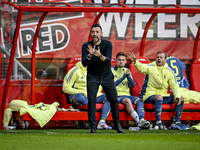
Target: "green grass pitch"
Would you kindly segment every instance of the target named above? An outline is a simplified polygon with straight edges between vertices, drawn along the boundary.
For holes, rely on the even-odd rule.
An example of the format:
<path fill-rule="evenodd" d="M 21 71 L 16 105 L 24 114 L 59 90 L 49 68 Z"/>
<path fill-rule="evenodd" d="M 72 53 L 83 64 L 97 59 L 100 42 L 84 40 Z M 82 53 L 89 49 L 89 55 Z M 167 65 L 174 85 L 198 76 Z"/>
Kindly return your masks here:
<path fill-rule="evenodd" d="M 36 130 L 30 129 L 28 130 L 0 130 L 0 150 L 46 150 L 46 149 L 51 150 L 55 149 L 56 150 L 117 150 L 143 150 L 141 149 L 150 150 L 183 150 L 190 149 L 195 150 L 200 149 L 200 131 L 196 130 L 183 131 L 177 130 L 153 130 L 130 131 L 127 129 L 125 129 L 125 134 L 119 134 L 114 130 L 97 130 L 97 134 L 90 134 L 88 129 L 40 129 Z"/>

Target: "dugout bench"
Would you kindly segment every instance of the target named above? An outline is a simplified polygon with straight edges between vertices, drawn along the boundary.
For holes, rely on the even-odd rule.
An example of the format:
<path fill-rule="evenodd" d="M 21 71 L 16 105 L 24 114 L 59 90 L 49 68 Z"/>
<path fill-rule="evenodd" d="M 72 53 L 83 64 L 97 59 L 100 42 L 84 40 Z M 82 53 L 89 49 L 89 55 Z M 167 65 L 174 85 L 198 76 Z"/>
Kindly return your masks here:
<path fill-rule="evenodd" d="M 59 111 L 53 116 L 51 120 L 61 120 L 82 121 L 88 121 L 87 105 L 83 106 L 77 106 L 77 107 L 80 111 Z M 188 104 L 184 103 L 183 111 L 181 119 L 183 121 L 199 121 L 200 119 L 200 104 Z M 135 87 L 131 89 L 132 93 L 137 96 L 139 96 L 143 83 L 145 75 L 137 71 L 137 70 L 132 63 L 128 66 L 132 74 L 133 78 L 135 82 Z M 163 104 L 162 107 L 162 112 L 161 119 L 164 121 L 171 121 L 171 116 L 175 116 L 175 112 L 174 112 L 176 104 L 171 105 L 169 104 Z M 145 119 L 147 120 L 156 121 L 155 113 L 154 108 L 155 106 L 151 104 L 144 104 L 145 114 Z M 124 105 L 123 104 L 119 104 L 119 113 L 120 121 L 128 121 L 132 120 L 134 121 L 130 115 L 128 114 L 126 109 Z M 79 61 L 81 60 L 81 56 L 79 56 L 71 59 L 68 64 L 66 68 L 66 73 Z M 101 114 L 101 110 L 103 106 L 103 104 L 96 104 L 96 121 L 100 120 Z M 66 109 L 73 105 L 71 104 L 70 104 L 69 100 L 67 100 L 66 96 L 63 92 L 62 96 L 63 100 L 63 107 Z M 33 120 L 28 113 L 24 115 L 23 114 L 22 119 L 25 123 L 25 129 L 28 128 L 28 123 L 27 121 Z M 141 56 L 136 59 L 142 63 L 150 63 L 150 62 L 147 58 Z M 112 121 L 112 117 L 111 113 L 110 113 L 107 119 L 107 121 Z M 114 57 L 112 60 L 112 66 L 116 65 Z M 133 108 L 136 109 L 136 105 L 133 105 Z"/>

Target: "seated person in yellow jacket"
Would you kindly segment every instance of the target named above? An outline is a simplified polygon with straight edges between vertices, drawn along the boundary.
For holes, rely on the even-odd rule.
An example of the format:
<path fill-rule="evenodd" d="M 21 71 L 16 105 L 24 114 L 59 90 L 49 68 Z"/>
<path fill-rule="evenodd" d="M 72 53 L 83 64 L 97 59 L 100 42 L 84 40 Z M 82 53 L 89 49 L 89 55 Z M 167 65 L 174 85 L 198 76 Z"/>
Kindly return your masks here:
<path fill-rule="evenodd" d="M 135 56 L 133 52 L 129 53 L 129 57 L 138 71 L 144 74 L 146 74 L 145 79 L 145 83 L 144 83 L 140 94 L 139 97 L 144 100 L 144 103 L 151 103 L 155 105 L 156 124 L 157 124 L 160 129 L 165 129 L 161 121 L 162 104 L 173 104 L 175 101 L 177 104 L 175 110 L 176 116 L 176 120 L 175 125 L 179 126 L 181 129 L 183 125 L 180 122 L 181 116 L 183 109 L 184 99 L 181 93 L 180 89 L 173 71 L 169 68 L 166 62 L 167 56 L 167 54 L 161 51 L 157 52 L 156 61 L 153 62 L 149 64 L 142 64 L 138 61 L 137 61 Z M 171 95 L 167 93 L 169 84 L 173 94 L 171 94 Z"/>
<path fill-rule="evenodd" d="M 119 52 L 116 56 L 116 66 L 112 68 L 112 71 L 114 75 L 114 79 L 118 96 L 118 102 L 124 104 L 126 107 L 127 111 L 131 116 L 137 123 L 138 126 L 144 129 L 148 129 L 150 126 L 150 122 L 145 120 L 144 119 L 144 104 L 143 100 L 138 97 L 131 95 L 131 92 L 130 87 L 132 87 L 132 89 L 135 85 L 135 83 L 133 79 L 129 69 L 124 67 L 127 61 L 127 56 L 125 53 L 121 52 Z M 137 113 L 134 109 L 132 105 L 133 104 L 135 104 L 137 107 Z"/>
<path fill-rule="evenodd" d="M 75 67 L 71 68 L 65 77 L 63 83 L 63 92 L 69 95 L 69 98 L 71 102 L 77 105 L 83 106 L 88 104 L 87 91 L 87 85 L 86 80 L 87 68 L 82 65 L 81 61 L 77 62 L 79 63 L 76 63 Z M 96 102 L 99 103 L 104 103 L 102 110 L 101 117 L 97 127 L 97 129 L 112 129 L 112 127 L 108 126 L 105 121 L 110 112 L 110 103 L 108 102 L 106 97 L 104 93 L 102 93 L 102 88 L 100 87 L 98 92 L 97 94 L 97 98 Z"/>

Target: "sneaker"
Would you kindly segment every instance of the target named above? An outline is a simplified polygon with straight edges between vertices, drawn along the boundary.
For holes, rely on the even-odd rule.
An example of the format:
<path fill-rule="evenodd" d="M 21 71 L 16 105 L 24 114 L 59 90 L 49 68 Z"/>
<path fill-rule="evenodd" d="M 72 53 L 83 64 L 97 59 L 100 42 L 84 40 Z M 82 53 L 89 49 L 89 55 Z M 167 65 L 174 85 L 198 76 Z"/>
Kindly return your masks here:
<path fill-rule="evenodd" d="M 102 129 L 111 130 L 112 128 L 113 127 L 109 126 L 104 122 L 99 122 L 97 128 L 98 129 Z"/>
<path fill-rule="evenodd" d="M 167 130 L 167 129 L 161 122 L 157 124 L 158 128 L 159 129 L 163 130 Z"/>
<path fill-rule="evenodd" d="M 138 123 L 138 127 L 140 127 L 142 129 L 149 129 L 150 127 L 150 122 L 145 120 L 140 120 L 139 125 Z"/>

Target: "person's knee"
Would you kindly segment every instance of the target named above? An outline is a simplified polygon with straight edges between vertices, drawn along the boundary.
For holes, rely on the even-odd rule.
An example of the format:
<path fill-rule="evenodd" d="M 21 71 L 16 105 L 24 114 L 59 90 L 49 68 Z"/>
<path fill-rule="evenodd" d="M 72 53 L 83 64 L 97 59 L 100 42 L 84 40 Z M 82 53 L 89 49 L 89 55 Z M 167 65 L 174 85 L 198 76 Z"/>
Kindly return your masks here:
<path fill-rule="evenodd" d="M 163 101 L 163 97 L 161 95 L 157 95 L 154 97 L 155 103 L 155 105 L 162 105 Z"/>
<path fill-rule="evenodd" d="M 84 100 L 82 100 L 81 102 L 80 100 L 80 105 L 83 106 L 88 104 L 88 101 Z"/>
<path fill-rule="evenodd" d="M 159 100 L 163 100 L 163 96 L 161 95 L 156 95 L 154 98 L 155 101 Z"/>
<path fill-rule="evenodd" d="M 138 98 L 139 99 L 136 99 L 134 103 L 135 105 L 140 104 L 138 103 L 144 104 L 144 101 L 142 99 Z"/>
<path fill-rule="evenodd" d="M 129 98 L 125 98 L 124 100 L 123 98 L 123 104 L 126 106 L 128 106 L 132 104 L 130 99 Z"/>
<path fill-rule="evenodd" d="M 88 104 L 88 99 L 86 97 L 85 98 L 83 94 L 77 93 L 79 94 L 75 94 L 73 98 L 73 102 L 77 105 L 83 106 Z"/>

